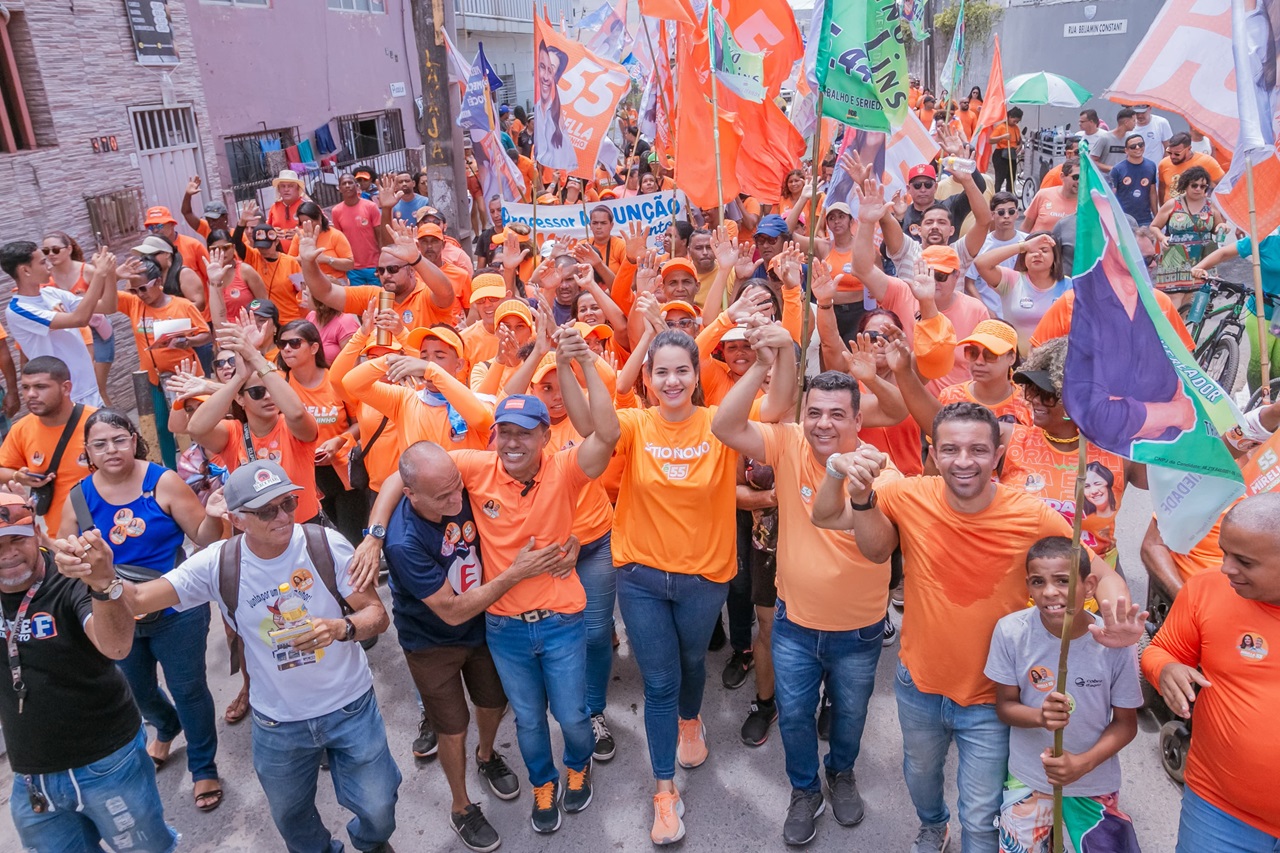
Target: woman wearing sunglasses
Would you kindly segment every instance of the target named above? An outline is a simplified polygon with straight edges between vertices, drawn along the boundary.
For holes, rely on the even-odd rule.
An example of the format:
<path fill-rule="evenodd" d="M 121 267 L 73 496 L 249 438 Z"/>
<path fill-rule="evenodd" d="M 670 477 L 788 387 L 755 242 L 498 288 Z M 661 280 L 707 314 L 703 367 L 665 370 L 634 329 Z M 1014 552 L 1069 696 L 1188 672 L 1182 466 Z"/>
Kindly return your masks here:
<path fill-rule="evenodd" d="M 87 291 L 93 270 L 85 261 L 82 248 L 72 237 L 64 232 L 54 231 L 43 237 L 41 250 L 50 271 L 51 286 L 79 295 Z M 105 315 L 93 315 L 86 333 L 86 343 L 91 342 L 95 376 L 100 394 L 106 406 L 110 405 L 107 389 L 107 380 L 111 364 L 116 359 L 113 332 L 110 322 Z M 11 392 L 16 394 L 16 388 Z"/>
<path fill-rule="evenodd" d="M 1017 365 L 1017 333 L 1011 325 L 1001 320 L 989 319 L 980 322 L 969 336 L 958 342 L 957 346 L 969 369 L 971 380 L 942 389 L 938 399 L 942 406 L 955 402 L 973 402 L 988 407 L 1002 422 L 1031 423 L 1031 413 L 1023 397 L 1021 387 L 1011 381 L 1012 374 Z"/>
<path fill-rule="evenodd" d="M 110 542 L 116 563 L 165 574 L 186 558 L 182 546 L 186 536 L 200 549 L 222 537 L 221 520 L 208 516 L 198 497 L 173 470 L 147 461 L 147 444 L 127 415 L 110 409 L 98 409 L 84 424 L 85 449 L 91 474 L 78 485 L 89 518 L 81 519 L 81 511 L 64 513 L 58 535 L 64 539 L 94 527 Z M 213 700 L 207 684 L 205 662 L 211 612 L 206 606 L 179 613 L 168 609 L 136 623 L 131 651 L 119 664 L 147 723 L 156 728 L 156 736 L 146 749 L 159 769 L 168 759 L 173 740 L 182 732 L 187 736 L 187 768 L 194 781 L 194 804 L 201 812 L 216 809 L 224 799 L 215 760 L 217 745 Z M 165 683 L 173 701 L 157 684 L 157 664 L 163 669 Z M 71 506 L 81 503 L 73 493 Z"/>
<path fill-rule="evenodd" d="M 1167 237 L 1167 247 L 1162 254 L 1155 275 L 1155 286 L 1162 288 L 1187 285 L 1193 282 L 1192 267 L 1214 249 L 1214 233 L 1224 225 L 1224 219 L 1214 210 L 1210 195 L 1213 185 L 1208 171 L 1200 166 L 1193 166 L 1177 176 L 1177 186 L 1180 191 L 1161 206 L 1151 224 L 1152 228 L 1162 231 Z M 1190 298 L 1186 293 L 1171 296 L 1179 307 Z"/>

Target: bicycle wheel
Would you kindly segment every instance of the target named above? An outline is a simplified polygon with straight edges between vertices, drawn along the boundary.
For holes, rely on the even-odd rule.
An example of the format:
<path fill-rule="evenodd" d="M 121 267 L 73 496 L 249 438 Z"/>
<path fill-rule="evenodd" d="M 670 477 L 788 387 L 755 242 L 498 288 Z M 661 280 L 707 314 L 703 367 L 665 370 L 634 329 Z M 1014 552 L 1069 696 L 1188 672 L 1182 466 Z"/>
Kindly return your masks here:
<path fill-rule="evenodd" d="M 1202 368 L 1223 388 L 1230 392 L 1234 387 L 1239 367 L 1239 340 L 1229 335 L 1224 335 L 1215 340 L 1198 360 Z"/>
<path fill-rule="evenodd" d="M 1269 384 L 1270 390 L 1270 402 L 1274 403 L 1280 400 L 1280 377 L 1271 379 Z M 1259 407 L 1262 400 L 1262 389 L 1257 389 L 1251 396 L 1245 410 L 1249 411 Z"/>

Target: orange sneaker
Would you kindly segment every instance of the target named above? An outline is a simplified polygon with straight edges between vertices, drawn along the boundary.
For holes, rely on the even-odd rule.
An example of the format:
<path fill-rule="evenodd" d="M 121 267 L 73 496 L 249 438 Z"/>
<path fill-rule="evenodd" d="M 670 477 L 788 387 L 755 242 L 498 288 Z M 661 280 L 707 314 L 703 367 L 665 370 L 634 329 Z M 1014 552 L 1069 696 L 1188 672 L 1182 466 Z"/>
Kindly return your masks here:
<path fill-rule="evenodd" d="M 654 821 L 651 833 L 651 840 L 656 845 L 668 845 L 679 841 L 684 837 L 685 829 L 682 819 L 684 812 L 683 802 L 678 792 L 673 790 L 669 792 L 659 792 L 654 795 Z"/>
<path fill-rule="evenodd" d="M 699 716 L 692 720 L 679 719 L 679 736 L 677 748 L 677 759 L 680 766 L 687 769 L 697 767 L 704 763 L 708 756 L 708 750 L 705 740 L 705 729 Z"/>

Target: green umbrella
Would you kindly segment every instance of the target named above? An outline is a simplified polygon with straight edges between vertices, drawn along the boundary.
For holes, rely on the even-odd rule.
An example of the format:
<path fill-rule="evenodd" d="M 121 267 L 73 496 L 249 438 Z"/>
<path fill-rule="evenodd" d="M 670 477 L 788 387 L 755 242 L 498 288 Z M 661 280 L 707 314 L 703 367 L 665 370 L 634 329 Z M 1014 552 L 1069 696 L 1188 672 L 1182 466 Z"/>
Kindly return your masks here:
<path fill-rule="evenodd" d="M 1007 102 L 1013 104 L 1040 105 L 1049 105 L 1067 107 L 1080 107 L 1092 97 L 1090 93 L 1073 80 L 1063 76 L 1047 72 L 1037 72 L 1017 76 L 1005 82 Z"/>

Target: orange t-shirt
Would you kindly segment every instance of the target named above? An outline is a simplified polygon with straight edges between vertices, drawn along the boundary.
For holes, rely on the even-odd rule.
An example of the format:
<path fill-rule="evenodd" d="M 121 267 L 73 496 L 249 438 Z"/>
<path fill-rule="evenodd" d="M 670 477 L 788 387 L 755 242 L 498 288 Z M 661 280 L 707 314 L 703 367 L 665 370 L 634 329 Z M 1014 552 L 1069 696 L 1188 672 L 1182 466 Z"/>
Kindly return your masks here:
<path fill-rule="evenodd" d="M 349 427 L 355 415 L 352 409 L 333 388 L 334 376 L 326 369 L 319 384 L 313 388 L 308 388 L 297 381 L 295 376 L 290 376 L 289 383 L 301 399 L 306 409 L 315 419 L 318 427 L 317 446 L 344 433 Z M 348 445 L 344 445 L 340 451 L 334 455 L 331 465 L 336 471 L 345 486 L 350 487 L 348 465 L 349 452 Z"/>
<path fill-rule="evenodd" d="M 591 480 L 578 464 L 578 449 L 574 447 L 546 456 L 535 477 L 533 488 L 509 476 L 495 451 L 461 450 L 451 453 L 467 490 L 482 544 L 484 581 L 488 582 L 511 567 L 521 549 L 533 538 L 535 549 L 565 542 L 572 533 L 578 494 Z M 501 616 L 514 616 L 533 610 L 546 609 L 564 613 L 578 613 L 586 607 L 585 592 L 576 572 L 562 579 L 543 574 L 523 580 L 490 606 L 489 612 Z"/>
<path fill-rule="evenodd" d="M 522 155 L 518 157 L 517 166 L 523 178 L 525 186 L 525 191 L 522 200 L 525 203 L 531 203 L 536 184 L 536 175 L 537 171 L 534 162 L 529 158 Z"/>
<path fill-rule="evenodd" d="M 1213 806 L 1271 836 L 1280 836 L 1280 800 L 1266 780 L 1273 779 L 1280 762 L 1280 739 L 1273 730 L 1275 710 L 1280 704 L 1280 656 L 1275 649 L 1280 640 L 1280 607 L 1246 599 L 1235 592 L 1224 574 L 1214 571 L 1192 576 L 1175 600 L 1168 617 L 1141 658 L 1142 673 L 1154 685 L 1171 661 L 1199 668 L 1214 686 L 1200 690 L 1194 705 L 1195 732 L 1185 766 L 1186 786 Z"/>
<path fill-rule="evenodd" d="M 493 419 L 493 412 L 456 378 L 450 377 L 437 365 L 432 362 L 425 376 L 436 386 L 466 423 L 466 430 L 460 433 L 454 429 L 445 405 L 428 405 L 416 389 L 383 381 L 387 367 L 386 356 L 358 365 L 343 378 L 344 389 L 351 398 L 360 400 L 389 417 L 403 438 L 406 447 L 423 440 L 438 444 L 447 449 L 471 448 L 481 450 L 488 446 Z"/>
<path fill-rule="evenodd" d="M 614 510 L 601 479 L 590 480 L 578 496 L 572 532 L 583 545 L 594 542 L 610 532 L 613 525 Z M 551 441 L 548 446 L 548 457 L 559 451 L 568 449 L 581 444 L 583 439 L 566 417 L 550 426 Z"/>
<path fill-rule="evenodd" d="M 360 426 L 362 456 L 370 483 L 370 488 L 374 493 L 379 492 L 384 481 L 397 470 L 399 458 L 407 447 L 403 433 L 391 419 L 387 418 L 386 426 L 370 449 L 370 443 L 385 418 L 383 414 L 367 404 L 361 402 L 356 413 L 356 419 Z"/>
<path fill-rule="evenodd" d="M 657 408 L 618 411 L 622 434 L 614 452 L 625 461 L 620 481 L 613 537 L 614 565 L 622 566 L 633 562 L 675 573 L 704 575 L 711 582 L 727 582 L 736 572 L 736 478 L 737 454 L 718 440 L 710 431 L 715 409 L 697 407 L 689 418 L 680 422 L 667 422 Z"/>
<path fill-rule="evenodd" d="M 825 475 L 825 461 L 819 463 L 805 437 L 802 426 L 795 424 L 762 424 L 757 427 L 765 443 L 765 462 L 773 467 L 778 501 L 777 585 L 779 601 L 785 601 L 788 620 L 815 631 L 850 631 L 876 624 L 884 619 L 890 575 L 890 562 L 874 564 L 862 555 L 851 532 L 822 529 L 813 525 L 811 516 L 813 502 Z M 890 466 L 875 480 L 877 489 L 899 479 L 901 475 Z"/>
<path fill-rule="evenodd" d="M 251 247 L 246 253 L 246 259 L 263 280 L 269 298 L 279 311 L 280 317 L 279 328 L 296 319 L 304 319 L 306 314 L 301 305 L 299 286 L 295 284 L 291 277 L 302 273 L 299 261 L 294 257 L 283 252 L 273 261 L 267 259 L 259 252 Z"/>
<path fill-rule="evenodd" d="M 320 513 L 319 495 L 315 480 L 315 441 L 304 442 L 292 435 L 283 415 L 278 415 L 276 425 L 264 436 L 251 435 L 255 459 L 271 459 L 281 465 L 293 483 L 304 488 L 295 493 L 300 501 L 294 518 L 300 522 L 310 521 Z M 249 461 L 243 435 L 245 426 L 237 420 L 223 420 L 217 427 L 226 433 L 227 443 L 221 452 L 212 456 L 213 461 L 232 472 Z"/>
<path fill-rule="evenodd" d="M 1014 426 L 999 481 L 1040 499 L 1071 523 L 1075 515 L 1075 490 L 1078 461 L 1077 450 L 1061 451 L 1048 442 L 1039 427 Z M 1109 558 L 1116 547 L 1115 522 L 1127 484 L 1123 458 L 1087 443 L 1086 461 L 1093 470 L 1086 475 L 1086 510 L 1083 522 L 1083 542 L 1101 556 Z M 1097 469 L 1098 465 L 1109 473 L 1112 482 L 1108 484 Z"/>
<path fill-rule="evenodd" d="M 909 477 L 922 474 L 924 470 L 920 428 L 913 418 L 909 416 L 901 422 L 891 427 L 863 427 L 858 433 L 860 439 L 882 451 L 888 455 L 896 468 L 905 476 Z M 863 394 L 868 393 L 864 385 Z"/>
<path fill-rule="evenodd" d="M 622 237 L 612 234 L 603 245 L 593 239 L 591 245 L 602 259 L 607 267 L 616 274 L 626 257 L 625 241 Z"/>
<path fill-rule="evenodd" d="M 323 253 L 338 259 L 353 259 L 353 254 L 348 237 L 335 227 L 331 226 L 326 230 L 319 232 L 316 236 L 316 243 Z M 319 269 L 327 276 L 338 278 L 345 278 L 345 273 L 337 270 L 326 264 L 319 264 Z M 287 254 L 294 257 L 299 255 L 300 234 L 295 234 L 288 247 Z"/>
<path fill-rule="evenodd" d="M 0 447 L 0 466 L 16 470 L 25 467 L 34 472 L 41 473 L 47 470 L 65 425 L 47 427 L 33 414 L 16 420 Z M 96 408 L 86 405 L 79 421 L 70 436 L 53 481 L 53 491 L 49 512 L 43 517 L 49 534 L 55 538 L 59 531 L 62 512 L 70 489 L 90 474 L 84 446 L 84 424 Z"/>
<path fill-rule="evenodd" d="M 999 618 L 1027 607 L 1025 556 L 1031 545 L 1045 536 L 1071 536 L 1071 526 L 1048 505 L 1014 489 L 996 484 L 995 500 L 980 513 L 959 513 L 948 504 L 942 477 L 915 477 L 892 483 L 877 492 L 879 509 L 897 526 L 904 562 L 905 592 L 909 605 L 905 610 L 900 657 L 921 692 L 943 695 L 962 705 L 995 703 L 995 684 L 983 674 L 992 635 Z"/>
<path fill-rule="evenodd" d="M 1008 134 L 1008 138 L 995 143 L 995 148 L 1006 150 L 1019 147 L 1021 140 L 1021 129 L 1017 126 L 1009 126 L 1006 122 L 1002 122 L 995 125 L 992 131 L 992 137 Z"/>
<path fill-rule="evenodd" d="M 1160 201 L 1162 205 L 1170 196 L 1178 194 L 1177 179 L 1183 172 L 1195 166 L 1199 166 L 1205 169 L 1209 174 L 1211 181 L 1215 184 L 1223 178 L 1225 174 L 1224 170 L 1213 157 L 1197 152 L 1193 152 L 1180 164 L 1174 165 L 1167 155 L 1158 163 L 1158 178 L 1160 194 Z"/>
<path fill-rule="evenodd" d="M 1011 395 L 993 407 L 988 407 L 999 420 L 1027 425 L 1033 424 L 1030 408 L 1025 400 L 1021 386 L 1014 384 Z M 958 402 L 970 402 L 984 405 L 972 393 L 972 380 L 945 387 L 938 395 L 939 402 L 943 405 Z"/>
<path fill-rule="evenodd" d="M 183 265 L 194 270 L 200 278 L 203 284 L 207 285 L 207 273 L 205 263 L 210 257 L 208 249 L 203 241 L 178 233 L 175 237 L 176 247 L 183 260 Z"/>
<path fill-rule="evenodd" d="M 189 320 L 191 324 L 190 334 L 195 335 L 208 331 L 208 325 L 195 305 L 183 297 L 169 296 L 168 304 L 159 308 L 148 307 L 139 297 L 127 292 L 119 292 L 118 297 L 118 309 L 130 319 L 141 366 L 147 370 L 152 384 L 159 385 L 159 373 L 174 372 L 177 366 L 186 359 L 194 363 L 197 376 L 203 374 L 193 349 L 180 349 L 172 347 L 151 347 L 156 337 L 153 331 L 155 321 L 176 320 Z"/>
<path fill-rule="evenodd" d="M 1069 290 L 1054 301 L 1038 323 L 1031 336 L 1030 341 L 1032 347 L 1037 347 L 1056 337 L 1066 336 L 1069 331 L 1074 302 L 1074 290 Z M 1152 290 L 1153 294 L 1162 311 L 1179 337 L 1190 351 L 1194 351 L 1194 343 L 1184 321 L 1179 315 L 1169 296 L 1158 290 Z"/>
<path fill-rule="evenodd" d="M 1051 168 L 1045 175 L 1040 184 L 1040 189 L 1059 187 L 1063 186 L 1063 180 L 1061 174 L 1063 165 L 1059 164 Z"/>
<path fill-rule="evenodd" d="M 439 308 L 432 299 L 432 291 L 424 284 L 420 283 L 404 300 L 394 304 L 395 310 L 399 311 L 406 330 L 440 324 L 454 325 L 457 321 L 460 307 L 457 300 L 447 308 Z M 359 316 L 372 301 L 375 305 L 384 289 L 376 285 L 345 286 L 345 302 L 343 312 Z"/>
<path fill-rule="evenodd" d="M 852 250 L 844 251 L 837 250 L 833 244 L 825 260 L 836 277 L 838 292 L 862 296 L 863 286 L 860 280 L 852 275 Z"/>
<path fill-rule="evenodd" d="M 492 360 L 496 357 L 498 349 L 498 340 L 495 333 L 486 330 L 482 322 L 475 322 L 462 331 L 460 335 L 464 345 L 464 375 L 470 378 L 471 370 L 477 365 L 483 362 Z"/>
<path fill-rule="evenodd" d="M 1075 214 L 1079 197 L 1068 197 L 1064 188 L 1058 188 L 1041 189 L 1033 198 L 1032 202 L 1026 209 L 1023 229 L 1028 233 L 1051 230 L 1057 223 L 1066 217 Z"/>

